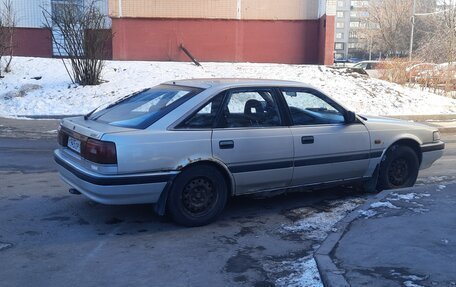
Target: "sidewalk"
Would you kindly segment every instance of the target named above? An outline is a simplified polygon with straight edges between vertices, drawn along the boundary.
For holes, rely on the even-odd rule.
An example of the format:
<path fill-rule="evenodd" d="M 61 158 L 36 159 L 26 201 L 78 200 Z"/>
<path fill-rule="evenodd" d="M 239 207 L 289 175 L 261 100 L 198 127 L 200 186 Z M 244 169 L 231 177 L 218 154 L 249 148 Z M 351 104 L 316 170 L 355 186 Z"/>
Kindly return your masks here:
<path fill-rule="evenodd" d="M 1 118 L 0 116 L 0 138 L 5 137 L 23 138 L 24 137 L 32 138 L 49 137 L 56 137 L 57 133 L 57 129 L 59 124 L 59 120 L 37 120 L 17 119 Z"/>
<path fill-rule="evenodd" d="M 398 286 L 414 287 L 421 286 L 456 286 L 456 182 L 447 184 L 422 186 L 398 190 L 384 191 L 339 222 L 337 226 L 337 231 L 328 236 L 315 255 L 325 286 L 366 286 L 370 287 L 383 286 L 393 287 Z"/>

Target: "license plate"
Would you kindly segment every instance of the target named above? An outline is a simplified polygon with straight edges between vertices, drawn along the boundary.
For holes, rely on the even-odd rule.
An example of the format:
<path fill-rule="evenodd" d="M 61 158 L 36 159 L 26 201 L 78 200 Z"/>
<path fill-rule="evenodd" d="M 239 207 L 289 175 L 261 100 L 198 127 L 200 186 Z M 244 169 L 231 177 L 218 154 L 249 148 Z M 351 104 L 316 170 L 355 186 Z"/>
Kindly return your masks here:
<path fill-rule="evenodd" d="M 68 148 L 69 148 L 74 151 L 78 153 L 80 153 L 80 149 L 81 143 L 80 141 L 74 138 L 70 137 L 68 139 L 68 145 L 67 143 Z"/>

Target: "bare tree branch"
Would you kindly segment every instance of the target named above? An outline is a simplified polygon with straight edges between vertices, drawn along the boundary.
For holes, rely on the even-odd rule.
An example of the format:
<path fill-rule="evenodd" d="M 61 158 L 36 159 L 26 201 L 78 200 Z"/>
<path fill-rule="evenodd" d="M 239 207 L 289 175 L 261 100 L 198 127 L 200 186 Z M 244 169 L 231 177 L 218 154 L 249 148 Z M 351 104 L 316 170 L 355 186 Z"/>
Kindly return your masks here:
<path fill-rule="evenodd" d="M 42 7 L 45 20 L 44 26 L 50 31 L 54 44 L 62 57 L 68 57 L 71 65 L 71 74 L 64 60 L 62 60 L 73 83 L 77 83 L 83 85 L 95 85 L 101 83 L 101 75 L 104 65 L 104 59 L 107 57 L 106 52 L 106 46 L 112 38 L 111 31 L 106 29 L 107 23 L 107 16 L 102 13 L 98 7 L 96 0 L 88 1 L 69 0 L 59 3 L 55 3 L 51 10 Z M 60 33 L 63 38 L 63 42 L 56 38 L 56 33 Z"/>
<path fill-rule="evenodd" d="M 17 20 L 15 12 L 13 6 L 12 0 L 4 0 L 0 9 L 0 77 L 2 70 L 6 73 L 11 72 L 11 65 L 13 57 L 14 42 L 14 38 L 15 28 L 17 24 Z M 6 56 L 6 63 L 5 68 L 2 69 L 2 58 Z"/>

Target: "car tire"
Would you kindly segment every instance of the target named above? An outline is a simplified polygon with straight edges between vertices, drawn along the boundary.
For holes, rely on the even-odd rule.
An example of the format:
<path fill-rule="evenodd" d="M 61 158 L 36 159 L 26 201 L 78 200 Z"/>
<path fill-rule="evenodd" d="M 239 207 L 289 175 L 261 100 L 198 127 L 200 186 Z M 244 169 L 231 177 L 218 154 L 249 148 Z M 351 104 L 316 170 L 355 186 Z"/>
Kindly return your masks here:
<path fill-rule="evenodd" d="M 381 190 L 410 187 L 415 184 L 419 170 L 419 160 L 417 154 L 411 147 L 402 145 L 393 145 L 386 153 L 382 160 L 380 167 L 380 171 L 378 181 L 378 189 Z"/>
<path fill-rule="evenodd" d="M 227 202 L 228 194 L 227 184 L 224 176 L 220 171 L 213 167 L 208 165 L 196 165 L 181 172 L 175 180 L 172 185 L 167 202 L 167 209 L 173 220 L 180 225 L 191 227 L 202 226 L 213 222 L 222 212 Z"/>

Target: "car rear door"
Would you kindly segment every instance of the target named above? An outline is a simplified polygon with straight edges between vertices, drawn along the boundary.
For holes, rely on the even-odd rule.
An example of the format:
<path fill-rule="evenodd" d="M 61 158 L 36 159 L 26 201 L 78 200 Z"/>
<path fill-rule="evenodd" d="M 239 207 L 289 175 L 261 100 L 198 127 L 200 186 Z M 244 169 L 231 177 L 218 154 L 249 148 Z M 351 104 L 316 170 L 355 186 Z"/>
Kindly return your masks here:
<path fill-rule="evenodd" d="M 326 96 L 313 89 L 291 88 L 285 88 L 280 90 L 288 106 L 292 123 L 291 129 L 294 145 L 294 168 L 292 185 L 305 185 L 360 178 L 364 175 L 368 167 L 370 156 L 370 136 L 365 126 L 360 122 L 346 124 L 344 116 L 345 110 Z"/>
<path fill-rule="evenodd" d="M 293 168 L 293 139 L 289 128 L 283 125 L 283 116 L 280 111 L 277 96 L 272 88 L 250 88 L 248 89 L 238 89 L 227 91 L 224 100 L 216 128 L 213 130 L 212 139 L 213 156 L 227 165 L 235 180 L 237 194 L 253 193 L 260 190 L 273 189 L 287 186 L 291 183 Z"/>

